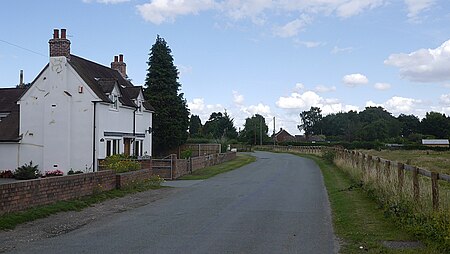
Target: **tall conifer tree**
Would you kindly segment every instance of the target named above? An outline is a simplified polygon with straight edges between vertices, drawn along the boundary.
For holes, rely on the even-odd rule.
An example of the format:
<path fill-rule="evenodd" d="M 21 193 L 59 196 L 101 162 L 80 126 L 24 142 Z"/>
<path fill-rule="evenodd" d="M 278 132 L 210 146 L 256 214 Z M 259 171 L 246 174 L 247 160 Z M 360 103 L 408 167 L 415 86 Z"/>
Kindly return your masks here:
<path fill-rule="evenodd" d="M 189 112 L 186 101 L 183 93 L 179 93 L 181 85 L 178 81 L 178 72 L 177 68 L 173 63 L 173 59 L 170 49 L 165 40 L 158 35 L 155 43 L 152 47 L 149 56 L 148 67 L 145 85 L 145 96 L 147 100 L 155 108 L 156 112 L 153 116 L 153 144 L 155 155 L 167 155 L 167 153 L 186 142 L 188 136 L 189 116 Z"/>

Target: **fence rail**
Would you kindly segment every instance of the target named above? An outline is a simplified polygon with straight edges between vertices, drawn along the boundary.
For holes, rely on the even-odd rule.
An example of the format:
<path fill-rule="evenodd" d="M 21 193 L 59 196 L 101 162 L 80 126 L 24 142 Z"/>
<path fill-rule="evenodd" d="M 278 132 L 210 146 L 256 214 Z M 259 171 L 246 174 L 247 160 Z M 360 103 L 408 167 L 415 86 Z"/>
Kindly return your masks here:
<path fill-rule="evenodd" d="M 414 166 L 369 155 L 356 151 L 338 148 L 318 146 L 261 146 L 256 149 L 286 152 L 292 152 L 321 155 L 327 151 L 332 151 L 336 152 L 335 163 L 339 166 L 349 168 L 353 176 L 360 177 L 366 184 L 371 184 L 378 190 L 382 192 L 386 198 L 406 198 L 411 201 L 422 205 L 423 209 L 442 210 L 450 211 L 450 175 L 434 172 Z"/>

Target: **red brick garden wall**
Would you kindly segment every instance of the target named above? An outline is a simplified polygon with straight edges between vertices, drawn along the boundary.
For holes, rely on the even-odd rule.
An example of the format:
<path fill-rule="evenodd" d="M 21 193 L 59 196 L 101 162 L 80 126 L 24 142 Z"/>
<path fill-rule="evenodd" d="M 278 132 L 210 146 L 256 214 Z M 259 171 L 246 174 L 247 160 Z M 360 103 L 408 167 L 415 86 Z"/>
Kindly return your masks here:
<path fill-rule="evenodd" d="M 50 177 L 23 181 L 7 184 L 0 185 L 0 214 L 23 210 L 35 206 L 49 204 L 61 200 L 67 200 L 93 194 L 96 191 L 106 191 L 116 188 L 116 175 L 113 171 L 108 170 L 97 172 L 58 177 Z"/>
<path fill-rule="evenodd" d="M 149 167 L 148 169 L 144 169 L 136 171 L 132 171 L 124 173 L 120 173 L 116 175 L 116 187 L 120 189 L 135 183 L 144 181 L 145 180 L 149 179 L 152 175 L 152 171 Z"/>

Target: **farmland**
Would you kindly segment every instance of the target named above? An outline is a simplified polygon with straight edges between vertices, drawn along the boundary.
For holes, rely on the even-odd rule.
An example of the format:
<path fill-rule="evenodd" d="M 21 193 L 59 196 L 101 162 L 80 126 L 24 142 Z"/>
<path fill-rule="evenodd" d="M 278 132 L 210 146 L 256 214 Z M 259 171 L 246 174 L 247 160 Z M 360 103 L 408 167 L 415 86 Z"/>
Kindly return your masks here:
<path fill-rule="evenodd" d="M 432 171 L 438 172 L 439 173 L 450 174 L 450 151 L 443 151 L 421 150 L 383 150 L 379 151 L 375 150 L 360 150 L 360 152 L 389 160 L 400 162 Z"/>

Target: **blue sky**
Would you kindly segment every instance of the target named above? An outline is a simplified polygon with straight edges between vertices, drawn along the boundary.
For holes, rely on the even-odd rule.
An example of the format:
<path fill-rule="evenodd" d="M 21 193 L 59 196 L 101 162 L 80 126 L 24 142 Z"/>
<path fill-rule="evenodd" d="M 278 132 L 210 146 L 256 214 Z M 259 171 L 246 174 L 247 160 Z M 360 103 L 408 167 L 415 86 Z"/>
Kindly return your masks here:
<path fill-rule="evenodd" d="M 128 74 L 135 85 L 143 85 L 145 78 L 149 51 L 158 34 L 168 42 L 180 73 L 180 82 L 192 114 L 198 114 L 204 123 L 212 112 L 226 110 L 235 120 L 236 128 L 242 127 L 246 118 L 258 113 L 264 116 L 271 132 L 273 128 L 273 117 L 276 117 L 276 129 L 285 128 L 292 134 L 298 134 L 299 113 L 313 106 L 320 106 L 324 114 L 352 110 L 362 110 L 367 106 L 381 105 L 396 116 L 401 113 L 423 117 L 427 111 L 436 111 L 450 114 L 450 5 L 447 0 L 219 0 L 113 0 L 30 1 L 2 1 L 0 45 L 0 87 L 11 87 L 19 83 L 19 70 L 24 70 L 26 82 L 31 82 L 48 61 L 48 42 L 55 28 L 66 28 L 70 40 L 72 53 L 108 66 L 115 55 L 124 54 Z"/>

